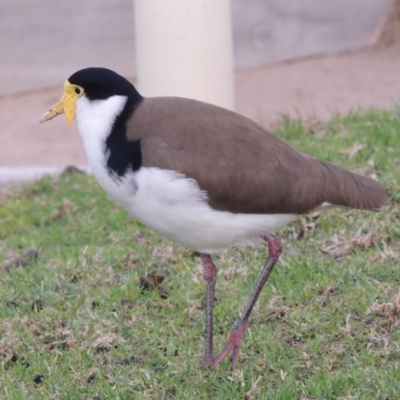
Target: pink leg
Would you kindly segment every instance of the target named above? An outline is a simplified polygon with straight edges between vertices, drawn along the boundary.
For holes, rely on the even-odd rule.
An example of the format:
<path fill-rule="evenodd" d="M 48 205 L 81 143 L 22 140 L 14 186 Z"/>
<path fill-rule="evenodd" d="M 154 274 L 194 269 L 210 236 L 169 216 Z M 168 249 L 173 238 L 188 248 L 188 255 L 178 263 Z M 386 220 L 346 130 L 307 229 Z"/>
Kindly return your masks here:
<path fill-rule="evenodd" d="M 201 258 L 203 265 L 203 276 L 206 283 L 206 322 L 205 343 L 204 362 L 207 367 L 211 367 L 212 363 L 214 362 L 213 349 L 213 321 L 214 299 L 217 270 L 215 265 L 210 255 L 208 254 L 201 254 Z"/>
<path fill-rule="evenodd" d="M 261 237 L 267 242 L 269 250 L 268 258 L 257 280 L 255 287 L 240 319 L 237 321 L 232 329 L 227 342 L 221 353 L 215 358 L 212 355 L 212 338 L 211 341 L 211 348 L 209 348 L 208 360 L 213 360 L 211 364 L 206 363 L 213 371 L 225 358 L 232 350 L 230 370 L 232 370 L 236 365 L 239 357 L 241 341 L 244 335 L 250 315 L 260 293 L 267 280 L 281 253 L 282 249 L 282 245 L 279 239 L 272 235 L 271 235 Z M 206 355 L 207 353 L 207 346 L 206 348 Z"/>

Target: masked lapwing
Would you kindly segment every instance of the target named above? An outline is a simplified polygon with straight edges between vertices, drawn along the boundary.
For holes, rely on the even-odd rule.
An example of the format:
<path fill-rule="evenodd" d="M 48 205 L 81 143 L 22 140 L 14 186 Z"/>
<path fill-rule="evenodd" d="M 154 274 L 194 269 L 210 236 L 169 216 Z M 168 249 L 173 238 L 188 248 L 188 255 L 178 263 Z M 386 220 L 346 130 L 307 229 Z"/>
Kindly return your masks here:
<path fill-rule="evenodd" d="M 91 171 L 105 191 L 140 222 L 167 238 L 201 254 L 206 288 L 206 324 L 204 364 L 213 370 L 231 352 L 231 368 L 235 367 L 238 360 L 241 342 L 253 308 L 262 289 L 281 253 L 282 245 L 275 232 L 300 216 L 328 206 L 339 206 L 364 210 L 377 210 L 389 201 L 389 193 L 382 185 L 374 180 L 348 171 L 293 148 L 249 119 L 234 112 L 203 102 L 177 97 L 143 98 L 130 82 L 113 71 L 102 68 L 86 68 L 75 73 L 65 82 L 63 98 L 42 117 L 42 123 L 64 112 L 68 125 L 76 120 L 83 141 Z M 214 297 L 217 269 L 210 255 L 232 246 L 254 245 L 263 240 L 268 244 L 268 257 L 242 315 L 233 327 L 223 350 L 218 356 L 213 354 L 213 319 Z"/>

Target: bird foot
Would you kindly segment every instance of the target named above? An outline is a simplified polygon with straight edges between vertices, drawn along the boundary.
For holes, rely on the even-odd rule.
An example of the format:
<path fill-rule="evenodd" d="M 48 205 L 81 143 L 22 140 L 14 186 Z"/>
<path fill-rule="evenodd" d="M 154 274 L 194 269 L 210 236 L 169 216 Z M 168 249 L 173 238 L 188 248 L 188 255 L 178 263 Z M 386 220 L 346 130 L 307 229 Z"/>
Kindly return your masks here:
<path fill-rule="evenodd" d="M 232 329 L 229 336 L 224 348 L 218 356 L 210 354 L 205 355 L 204 359 L 204 363 L 210 370 L 214 370 L 230 353 L 232 350 L 231 360 L 231 364 L 228 370 L 233 370 L 237 363 L 239 357 L 241 342 L 245 332 L 247 324 L 247 321 L 238 321 Z"/>

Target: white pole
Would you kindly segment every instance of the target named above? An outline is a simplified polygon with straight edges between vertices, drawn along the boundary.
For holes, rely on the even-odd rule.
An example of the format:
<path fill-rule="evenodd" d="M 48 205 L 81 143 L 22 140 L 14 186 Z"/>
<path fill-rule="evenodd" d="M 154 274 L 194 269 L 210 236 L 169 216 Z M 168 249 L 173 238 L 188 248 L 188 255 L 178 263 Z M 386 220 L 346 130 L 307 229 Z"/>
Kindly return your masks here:
<path fill-rule="evenodd" d="M 230 0 L 134 0 L 135 12 L 136 46 L 138 89 L 144 96 L 175 96 L 186 97 L 208 102 L 230 109 L 234 109 L 233 51 L 232 36 L 231 9 Z"/>

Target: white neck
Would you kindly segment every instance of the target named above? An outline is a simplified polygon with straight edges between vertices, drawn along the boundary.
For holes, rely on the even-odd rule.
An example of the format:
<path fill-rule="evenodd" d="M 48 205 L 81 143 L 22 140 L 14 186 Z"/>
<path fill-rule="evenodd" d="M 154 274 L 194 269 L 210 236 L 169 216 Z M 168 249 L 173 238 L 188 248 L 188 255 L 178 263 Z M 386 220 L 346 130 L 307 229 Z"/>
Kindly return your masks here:
<path fill-rule="evenodd" d="M 127 96 L 119 96 L 115 95 L 104 100 L 89 100 L 85 95 L 77 99 L 76 112 L 75 117 L 78 124 L 79 131 L 86 145 L 93 142 L 99 142 L 104 143 L 110 132 L 116 119 L 123 109 L 127 100 Z M 86 148 L 89 157 L 90 148 Z"/>
<path fill-rule="evenodd" d="M 85 96 L 79 97 L 77 101 L 75 118 L 77 122 L 79 131 L 82 138 L 90 167 L 93 173 L 103 187 L 106 181 L 109 179 L 106 166 L 107 158 L 105 142 L 111 131 L 117 117 L 123 110 L 127 100 L 127 96 L 119 96 L 115 95 L 104 100 L 90 100 Z"/>

